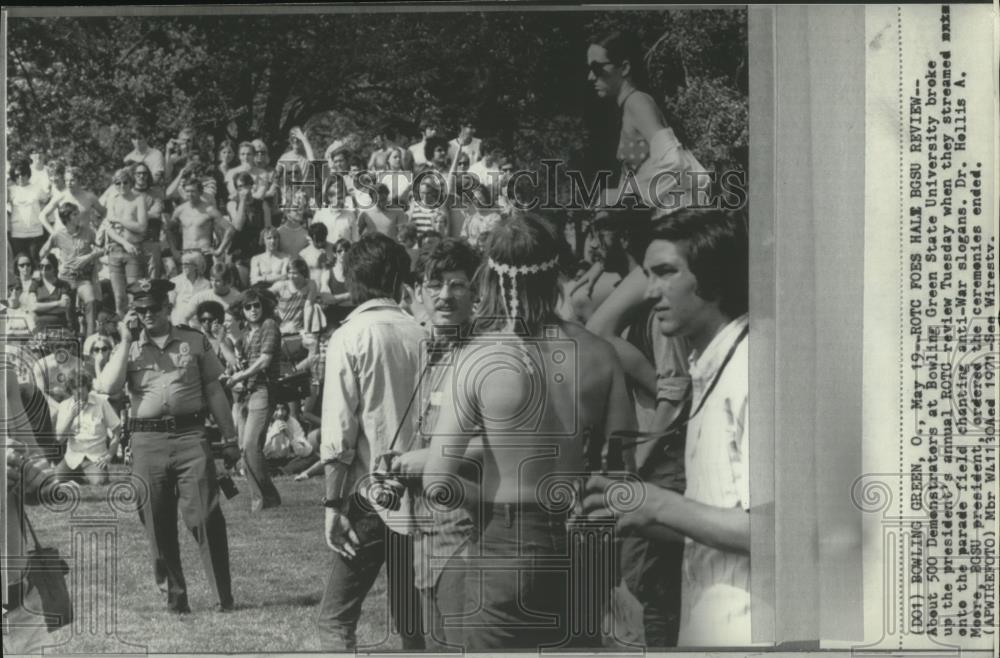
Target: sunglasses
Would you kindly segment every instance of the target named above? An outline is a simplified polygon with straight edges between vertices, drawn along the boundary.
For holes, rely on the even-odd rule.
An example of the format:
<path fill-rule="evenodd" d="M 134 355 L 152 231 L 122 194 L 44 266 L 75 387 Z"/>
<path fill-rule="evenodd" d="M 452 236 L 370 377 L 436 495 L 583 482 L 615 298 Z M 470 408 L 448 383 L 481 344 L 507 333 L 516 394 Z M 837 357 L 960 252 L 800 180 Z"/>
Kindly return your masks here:
<path fill-rule="evenodd" d="M 251 302 L 243 305 L 243 311 L 261 310 L 263 305 L 259 302 Z"/>
<path fill-rule="evenodd" d="M 212 324 L 213 323 L 217 321 L 211 316 L 205 316 L 200 318 L 199 317 L 199 322 L 204 325 Z"/>
<path fill-rule="evenodd" d="M 594 74 L 595 77 L 603 77 L 607 72 L 605 67 L 614 65 L 613 62 L 607 61 L 592 61 L 588 63 L 588 68 L 589 72 Z"/>
<path fill-rule="evenodd" d="M 32 264 L 29 262 L 21 262 L 16 264 L 19 267 L 31 267 Z"/>
<path fill-rule="evenodd" d="M 144 307 L 134 309 L 138 315 L 142 316 L 144 315 L 157 314 L 163 309 L 162 305 L 152 305 Z"/>
<path fill-rule="evenodd" d="M 91 351 L 93 353 L 99 353 L 110 352 L 111 348 L 107 346 L 101 346 L 97 347 L 93 347 Z"/>

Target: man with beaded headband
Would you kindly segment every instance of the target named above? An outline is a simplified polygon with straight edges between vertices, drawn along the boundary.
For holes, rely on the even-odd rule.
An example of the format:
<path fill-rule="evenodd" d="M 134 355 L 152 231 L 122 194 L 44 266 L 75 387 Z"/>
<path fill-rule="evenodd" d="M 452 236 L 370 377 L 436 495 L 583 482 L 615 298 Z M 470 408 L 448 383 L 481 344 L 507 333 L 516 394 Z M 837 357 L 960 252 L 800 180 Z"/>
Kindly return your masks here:
<path fill-rule="evenodd" d="M 559 296 L 558 243 L 545 223 L 531 215 L 504 222 L 491 234 L 486 247 L 486 264 L 477 274 L 480 302 L 473 335 L 454 355 L 451 394 L 444 398 L 425 471 L 424 488 L 430 490 L 469 461 L 478 462 L 483 500 L 467 501 L 483 519 L 467 569 L 464 590 L 439 593 L 459 599 L 441 607 L 462 612 L 462 630 L 445 622 L 447 640 L 472 652 L 566 646 L 572 643 L 568 612 L 573 608 L 567 566 L 538 567 L 540 560 L 568 555 L 566 525 L 575 489 L 587 467 L 586 454 L 598 454 L 611 431 L 635 429 L 635 414 L 626 390 L 624 373 L 612 346 L 575 324 L 561 322 L 556 312 Z M 476 570 L 483 558 L 503 564 L 504 570 Z"/>

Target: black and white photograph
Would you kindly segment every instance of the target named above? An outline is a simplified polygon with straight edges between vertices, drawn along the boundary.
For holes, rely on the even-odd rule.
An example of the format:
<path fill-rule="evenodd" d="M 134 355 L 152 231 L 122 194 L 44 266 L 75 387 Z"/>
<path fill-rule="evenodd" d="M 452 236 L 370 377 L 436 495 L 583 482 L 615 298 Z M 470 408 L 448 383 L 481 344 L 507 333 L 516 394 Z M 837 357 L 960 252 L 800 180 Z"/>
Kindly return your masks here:
<path fill-rule="evenodd" d="M 5 284 L 0 319 L 5 387 L 2 430 L 5 455 L 4 654 L 601 653 L 726 650 L 984 649 L 995 636 L 995 572 L 996 320 L 995 219 L 995 146 L 982 138 L 996 120 L 980 114 L 991 91 L 976 49 L 948 45 L 997 17 L 990 5 L 846 8 L 722 5 L 544 6 L 516 3 L 23 7 L 4 9 Z M 952 565 L 951 520 L 967 504 L 977 524 L 956 539 Z M 981 479 L 953 481 L 955 453 Z M 873 171 L 892 176 L 880 201 Z M 939 412 L 962 420 L 931 431 Z M 955 392 L 927 401 L 952 379 Z"/>

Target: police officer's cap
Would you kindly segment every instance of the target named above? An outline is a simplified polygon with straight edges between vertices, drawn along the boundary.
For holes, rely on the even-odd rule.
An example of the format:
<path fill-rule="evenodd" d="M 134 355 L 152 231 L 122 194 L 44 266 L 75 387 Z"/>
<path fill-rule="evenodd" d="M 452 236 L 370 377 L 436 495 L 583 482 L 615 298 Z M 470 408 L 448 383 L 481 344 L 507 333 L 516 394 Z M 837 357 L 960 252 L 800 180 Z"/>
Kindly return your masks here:
<path fill-rule="evenodd" d="M 133 296 L 133 304 L 137 307 L 162 304 L 168 300 L 168 292 L 175 288 L 174 284 L 168 280 L 160 279 L 142 279 L 131 284 L 127 287 L 127 291 Z"/>

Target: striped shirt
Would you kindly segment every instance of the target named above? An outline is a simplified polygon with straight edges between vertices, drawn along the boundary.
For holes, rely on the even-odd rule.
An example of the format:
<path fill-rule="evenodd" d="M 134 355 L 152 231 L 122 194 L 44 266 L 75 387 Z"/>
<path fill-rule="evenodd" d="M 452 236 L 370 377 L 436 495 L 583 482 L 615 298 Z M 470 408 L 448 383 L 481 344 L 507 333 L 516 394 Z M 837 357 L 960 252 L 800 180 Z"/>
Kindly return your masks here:
<path fill-rule="evenodd" d="M 433 231 L 437 231 L 443 236 L 447 236 L 447 217 L 443 208 L 431 208 L 424 206 L 415 200 L 410 205 L 408 214 L 410 222 L 417 230 L 418 236 L 422 236 L 427 233 Z"/>
<path fill-rule="evenodd" d="M 687 480 L 686 497 L 704 504 L 722 508 L 749 510 L 748 375 L 748 341 L 742 340 L 697 415 L 689 420 L 686 439 L 685 468 Z M 751 644 L 750 621 L 750 556 L 716 549 L 686 538 L 682 574 L 682 605 L 679 646 L 743 646 Z M 749 320 L 745 314 L 725 326 L 701 354 L 692 354 L 690 371 L 694 409 L 698 409 L 701 400 Z"/>

